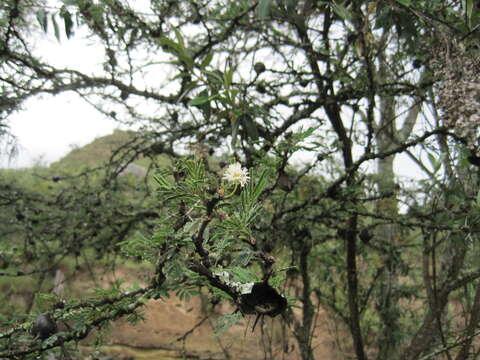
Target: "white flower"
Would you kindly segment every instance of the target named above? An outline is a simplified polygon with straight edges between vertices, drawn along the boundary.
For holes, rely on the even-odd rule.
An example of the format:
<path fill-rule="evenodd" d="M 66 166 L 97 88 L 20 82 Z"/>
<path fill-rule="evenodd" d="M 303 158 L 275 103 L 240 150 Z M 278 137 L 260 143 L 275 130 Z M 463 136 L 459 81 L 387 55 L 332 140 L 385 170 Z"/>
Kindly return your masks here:
<path fill-rule="evenodd" d="M 223 176 L 223 179 L 230 183 L 237 185 L 239 184 L 242 188 L 248 182 L 249 178 L 248 171 L 246 168 L 242 168 L 240 163 L 237 162 L 232 164 L 228 166 Z"/>

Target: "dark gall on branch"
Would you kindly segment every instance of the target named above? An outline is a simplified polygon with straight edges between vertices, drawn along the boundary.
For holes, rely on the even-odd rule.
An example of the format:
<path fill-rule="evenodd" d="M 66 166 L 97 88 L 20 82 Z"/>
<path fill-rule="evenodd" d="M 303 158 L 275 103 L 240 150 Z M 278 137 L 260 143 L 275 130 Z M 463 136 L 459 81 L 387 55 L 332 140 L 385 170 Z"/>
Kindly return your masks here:
<path fill-rule="evenodd" d="M 240 309 L 244 314 L 250 314 L 267 315 L 271 317 L 275 317 L 285 311 L 287 307 L 287 300 L 277 292 L 278 291 L 266 282 L 258 282 L 253 285 L 251 293 L 242 295 Z"/>
<path fill-rule="evenodd" d="M 287 307 L 287 299 L 278 293 L 276 289 L 269 285 L 267 281 L 258 282 L 253 285 L 251 293 L 242 295 L 240 300 L 240 311 L 244 314 L 257 314 L 254 324 L 252 328 L 252 332 L 254 331 L 259 319 L 266 316 L 274 317 L 284 312 Z"/>
<path fill-rule="evenodd" d="M 468 156 L 467 161 L 468 159 L 469 163 L 475 166 L 480 167 L 480 157 L 476 157 L 478 156 L 471 154 L 473 155 Z"/>
<path fill-rule="evenodd" d="M 31 333 L 37 338 L 44 340 L 48 338 L 52 335 L 57 332 L 57 326 L 55 321 L 52 317 L 50 313 L 43 313 L 38 316 L 34 321 L 32 326 Z"/>
<path fill-rule="evenodd" d="M 264 64 L 265 63 L 259 62 L 258 62 L 254 64 L 254 69 L 255 71 L 258 75 L 264 72 L 265 70 L 266 72 L 266 68 Z"/>
<path fill-rule="evenodd" d="M 373 235 L 368 229 L 364 229 L 360 232 L 359 236 L 360 240 L 365 244 L 368 244 L 371 239 L 372 239 Z"/>

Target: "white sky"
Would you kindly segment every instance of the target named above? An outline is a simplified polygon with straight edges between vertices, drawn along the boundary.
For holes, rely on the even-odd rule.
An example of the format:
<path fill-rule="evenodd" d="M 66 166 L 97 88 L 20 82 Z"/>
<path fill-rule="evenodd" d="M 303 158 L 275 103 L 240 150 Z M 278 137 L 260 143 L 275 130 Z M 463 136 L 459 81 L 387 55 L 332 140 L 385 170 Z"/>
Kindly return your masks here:
<path fill-rule="evenodd" d="M 10 167 L 14 168 L 27 167 L 37 164 L 47 165 L 59 159 L 68 153 L 75 146 L 83 146 L 98 137 L 112 133 L 115 128 L 119 127 L 118 123 L 102 115 L 91 106 L 82 100 L 75 94 L 70 92 L 54 96 L 45 95 L 33 98 L 24 103 L 23 109 L 12 115 L 9 120 L 11 132 L 18 138 L 19 155 L 11 160 L 0 156 L 0 167 Z M 65 34 L 61 32 L 62 42 L 58 42 L 50 28 L 47 34 L 39 32 L 35 35 L 38 53 L 54 66 L 75 68 L 88 73 L 101 66 L 105 60 L 103 50 L 92 45 L 91 41 L 87 40 L 82 28 L 75 27 L 76 32 L 72 38 L 66 39 Z M 417 166 L 405 156 L 397 157 L 395 162 L 397 175 L 417 178 L 422 177 Z"/>
<path fill-rule="evenodd" d="M 10 118 L 8 123 L 12 134 L 17 137 L 19 154 L 15 158 L 9 159 L 0 152 L 0 167 L 18 168 L 27 167 L 37 164 L 48 165 L 64 156 L 75 146 L 83 146 L 98 137 L 112 133 L 115 128 L 126 128 L 117 122 L 103 115 L 72 92 L 54 96 L 44 95 L 30 99 L 23 104 L 23 109 L 13 114 Z M 87 38 L 88 33 L 84 27 L 75 25 L 73 29 L 75 33 L 70 39 L 66 38 L 63 25 L 63 20 L 58 16 L 59 0 L 47 0 L 49 14 L 55 14 L 60 30 L 61 43 L 55 37 L 53 27 L 50 21 L 46 35 L 41 29 L 34 16 L 32 20 L 32 36 L 36 51 L 35 55 L 40 55 L 46 62 L 58 68 L 64 67 L 78 70 L 87 74 L 96 72 L 98 74 L 106 59 L 103 48 L 94 45 L 94 41 Z M 149 1 L 137 0 L 133 5 L 141 11 L 148 11 Z M 161 79 L 155 78 L 151 80 L 157 81 Z"/>
<path fill-rule="evenodd" d="M 97 137 L 111 133 L 119 124 L 103 116 L 90 105 L 84 101 L 72 92 L 52 96 L 45 95 L 32 98 L 23 104 L 23 109 L 13 114 L 9 120 L 11 132 L 17 137 L 19 153 L 17 157 L 9 160 L 5 157 L 0 157 L 0 167 L 28 167 L 40 162 L 45 165 L 58 160 L 69 152 L 73 146 L 82 146 L 90 142 Z M 94 47 L 85 38 L 80 28 L 74 28 L 77 32 L 68 40 L 61 31 L 61 43 L 57 41 L 50 26 L 48 33 L 37 33 L 35 42 L 38 54 L 54 66 L 75 68 L 84 71 L 100 66 L 105 60 L 102 50 Z"/>
<path fill-rule="evenodd" d="M 27 167 L 37 163 L 46 165 L 59 159 L 70 151 L 73 146 L 82 146 L 90 142 L 97 137 L 111 133 L 117 125 L 114 121 L 105 118 L 89 105 L 75 97 L 75 94 L 66 94 L 51 96 L 29 100 L 24 106 L 25 110 L 14 114 L 10 119 L 11 132 L 17 137 L 19 154 L 18 156 L 10 160 L 4 158 L 0 160 L 0 167 Z"/>

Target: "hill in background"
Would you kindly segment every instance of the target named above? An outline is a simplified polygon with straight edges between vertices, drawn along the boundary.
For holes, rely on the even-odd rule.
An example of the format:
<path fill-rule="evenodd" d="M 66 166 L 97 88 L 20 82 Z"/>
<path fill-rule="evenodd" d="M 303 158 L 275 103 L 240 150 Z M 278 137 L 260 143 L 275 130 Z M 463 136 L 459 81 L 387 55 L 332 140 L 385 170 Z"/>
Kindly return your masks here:
<path fill-rule="evenodd" d="M 75 148 L 60 160 L 51 164 L 50 167 L 52 168 L 73 169 L 81 167 L 96 167 L 108 161 L 113 153 L 114 150 L 127 143 L 135 137 L 136 132 L 132 131 L 117 130 L 116 130 L 111 134 L 97 138 L 90 143 L 82 147 Z"/>

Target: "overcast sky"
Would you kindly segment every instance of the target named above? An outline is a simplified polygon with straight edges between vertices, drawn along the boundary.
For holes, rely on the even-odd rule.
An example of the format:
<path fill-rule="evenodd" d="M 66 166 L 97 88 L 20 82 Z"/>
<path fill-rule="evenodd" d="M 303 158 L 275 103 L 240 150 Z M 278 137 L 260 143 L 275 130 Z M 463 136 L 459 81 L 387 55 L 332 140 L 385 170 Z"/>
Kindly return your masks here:
<path fill-rule="evenodd" d="M 75 93 L 65 93 L 55 96 L 45 95 L 30 99 L 23 105 L 23 109 L 12 115 L 9 120 L 11 132 L 18 138 L 19 155 L 13 159 L 9 160 L 4 157 L 0 157 L 0 167 L 28 167 L 39 161 L 45 165 L 59 159 L 71 150 L 72 146 L 81 146 L 87 144 L 97 137 L 111 133 L 119 125 L 113 121 L 103 116 L 90 105 L 83 101 Z M 75 28 L 76 32 L 72 38 L 66 40 L 65 33 L 61 34 L 62 38 L 60 44 L 56 39 L 51 28 L 48 34 L 40 33 L 34 34 L 37 52 L 47 61 L 53 65 L 60 67 L 72 67 L 86 72 L 101 65 L 105 60 L 102 51 L 90 43 L 79 28 Z"/>
<path fill-rule="evenodd" d="M 19 155 L 10 160 L 0 155 L 0 167 L 11 167 L 15 168 L 32 166 L 37 163 L 47 165 L 59 159 L 68 153 L 75 146 L 83 146 L 98 137 L 112 133 L 114 129 L 119 128 L 120 124 L 111 119 L 105 117 L 74 93 L 63 93 L 55 96 L 45 95 L 33 98 L 23 104 L 23 109 L 10 117 L 9 122 L 11 132 L 18 138 L 18 145 Z M 57 41 L 51 23 L 46 34 L 42 32 L 37 22 L 32 27 L 38 29 L 33 32 L 28 40 L 33 39 L 35 46 L 34 54 L 39 55 L 48 63 L 59 68 L 65 67 L 78 70 L 87 74 L 101 72 L 105 59 L 103 47 L 94 45 L 94 41 L 87 38 L 88 33 L 86 28 L 74 26 L 74 34 L 70 39 L 66 38 L 65 33 L 61 31 L 61 42 Z M 130 3 L 135 9 L 145 12 L 149 11 L 149 1 L 137 0 Z M 49 14 L 58 13 L 61 3 L 57 0 L 47 0 Z M 59 19 L 57 14 L 57 21 L 63 31 L 63 22 Z M 162 80 L 157 76 L 151 80 L 157 82 Z"/>
<path fill-rule="evenodd" d="M 0 157 L 0 167 L 10 167 L 14 168 L 27 167 L 37 164 L 46 165 L 59 159 L 65 155 L 75 146 L 83 146 L 98 137 L 112 133 L 120 125 L 113 120 L 105 117 L 73 93 L 66 93 L 54 96 L 46 95 L 33 98 L 23 104 L 23 109 L 12 115 L 9 120 L 11 131 L 18 139 L 18 145 L 19 155 L 10 160 L 5 157 Z M 46 61 L 57 67 L 68 67 L 89 73 L 103 64 L 105 57 L 101 48 L 92 45 L 91 41 L 86 39 L 86 33 L 82 33 L 82 28 L 75 27 L 76 32 L 72 38 L 66 39 L 65 34 L 61 33 L 62 41 L 58 42 L 51 30 L 46 34 L 39 31 L 34 35 L 37 51 Z M 413 162 L 405 156 L 398 156 L 395 162 L 397 175 L 418 178 L 424 176 Z"/>
<path fill-rule="evenodd" d="M 91 142 L 94 138 L 111 133 L 116 126 L 113 121 L 106 119 L 89 105 L 76 98 L 71 94 L 64 94 L 54 97 L 46 97 L 42 99 L 32 99 L 25 104 L 25 110 L 12 115 L 10 121 L 11 132 L 17 137 L 19 155 L 9 161 L 5 157 L 0 163 L 1 167 L 27 167 L 39 162 L 45 165 L 57 160 L 66 154 L 74 146 L 81 146 Z"/>

